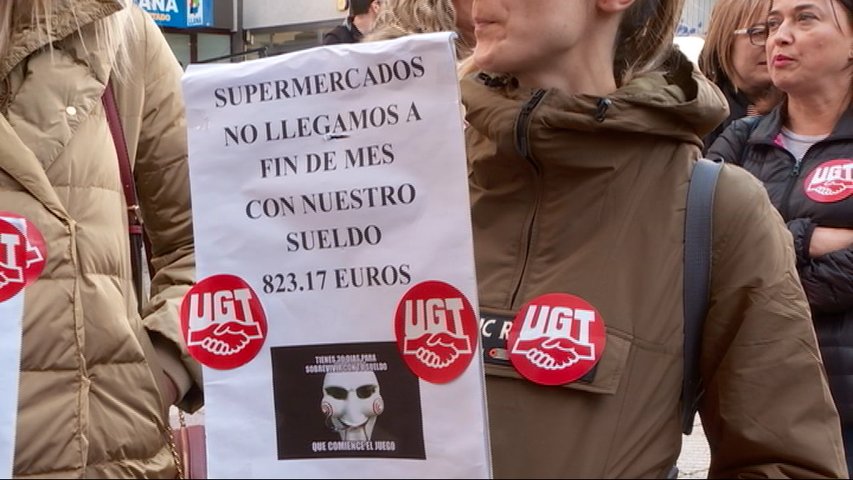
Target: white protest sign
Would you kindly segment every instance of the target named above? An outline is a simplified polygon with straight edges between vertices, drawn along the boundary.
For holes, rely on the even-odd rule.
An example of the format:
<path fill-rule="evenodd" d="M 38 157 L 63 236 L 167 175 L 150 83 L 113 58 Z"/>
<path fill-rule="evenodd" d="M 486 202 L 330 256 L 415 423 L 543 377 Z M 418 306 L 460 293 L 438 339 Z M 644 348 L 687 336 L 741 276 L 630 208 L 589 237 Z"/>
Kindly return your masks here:
<path fill-rule="evenodd" d="M 4 326 L 4 335 L 0 336 L 0 382 L 0 474 L 5 474 L 7 479 L 12 477 L 15 446 L 19 377 L 21 354 L 25 287 L 39 276 L 44 267 L 45 255 L 44 241 L 40 233 L 32 224 L 20 216 L 7 212 L 0 212 L 0 318 Z"/>
<path fill-rule="evenodd" d="M 189 66 L 183 82 L 188 118 L 191 180 L 198 282 L 182 304 L 182 325 L 190 352 L 204 364 L 208 472 L 211 478 L 336 477 L 489 477 L 491 473 L 482 363 L 478 342 L 477 305 L 462 119 L 451 33 L 439 33 L 382 42 L 324 47 L 237 64 Z"/>
<path fill-rule="evenodd" d="M 0 369 L 0 473 L 6 478 L 12 478 L 16 428 L 18 383 L 20 364 L 21 335 L 23 310 L 23 294 L 19 294 L 10 299 L 0 303 L 0 317 L 3 321 L 6 328 L 6 334 L 0 336 L 0 363 L 4 368 Z"/>

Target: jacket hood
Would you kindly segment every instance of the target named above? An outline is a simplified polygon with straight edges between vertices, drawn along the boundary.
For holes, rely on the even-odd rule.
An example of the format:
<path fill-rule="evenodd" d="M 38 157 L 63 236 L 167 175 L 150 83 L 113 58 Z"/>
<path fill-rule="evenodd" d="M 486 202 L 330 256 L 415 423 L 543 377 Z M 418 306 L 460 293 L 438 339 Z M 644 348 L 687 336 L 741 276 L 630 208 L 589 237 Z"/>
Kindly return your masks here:
<path fill-rule="evenodd" d="M 724 94 L 680 53 L 674 50 L 665 65 L 665 72 L 650 73 L 639 76 L 606 97 L 581 94 L 569 95 L 554 89 L 546 90 L 536 113 L 542 116 L 542 123 L 549 128 L 593 132 L 622 132 L 658 135 L 702 146 L 702 138 L 728 116 L 728 107 Z M 514 87 L 513 79 L 501 80 L 480 71 L 463 79 L 462 86 L 468 122 L 489 138 L 496 139 L 511 133 L 516 118 L 524 103 L 537 91 Z"/>
<path fill-rule="evenodd" d="M 72 5 L 70 0 L 61 0 L 55 2 L 53 14 L 50 22 L 43 20 L 35 21 L 27 16 L 16 22 L 10 43 L 10 49 L 4 57 L 0 59 L 0 78 L 4 78 L 17 64 L 36 50 L 47 45 L 49 39 L 60 40 L 76 32 L 82 27 L 101 19 L 122 9 L 123 5 L 117 0 L 74 0 Z"/>

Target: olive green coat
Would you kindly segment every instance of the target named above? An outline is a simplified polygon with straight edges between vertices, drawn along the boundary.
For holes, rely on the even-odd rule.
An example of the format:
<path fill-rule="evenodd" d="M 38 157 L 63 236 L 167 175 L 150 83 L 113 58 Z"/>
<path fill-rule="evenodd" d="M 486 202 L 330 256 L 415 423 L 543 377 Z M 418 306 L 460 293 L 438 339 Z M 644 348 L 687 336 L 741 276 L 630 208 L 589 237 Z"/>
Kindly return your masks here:
<path fill-rule="evenodd" d="M 585 95 L 569 96 L 556 91 L 530 92 L 510 87 L 490 87 L 476 74 L 463 79 L 462 91 L 469 124 L 466 133 L 479 299 L 483 317 L 514 316 L 522 305 L 546 293 L 568 293 L 582 298 L 597 309 L 607 326 L 606 346 L 592 378 L 552 388 L 522 380 L 511 366 L 487 365 L 487 395 L 495 475 L 504 478 L 642 478 L 663 476 L 675 463 L 681 447 L 680 410 L 683 338 L 683 247 L 686 195 L 690 175 L 702 145 L 701 137 L 727 114 L 723 95 L 687 64 L 668 78 L 658 73 L 641 76 L 604 99 Z M 742 169 L 726 165 L 719 178 L 714 211 L 710 311 L 703 334 L 701 368 L 706 390 L 700 411 L 712 454 L 710 477 L 846 477 L 839 424 L 817 348 L 807 302 L 797 276 L 791 237 L 761 185 Z"/>

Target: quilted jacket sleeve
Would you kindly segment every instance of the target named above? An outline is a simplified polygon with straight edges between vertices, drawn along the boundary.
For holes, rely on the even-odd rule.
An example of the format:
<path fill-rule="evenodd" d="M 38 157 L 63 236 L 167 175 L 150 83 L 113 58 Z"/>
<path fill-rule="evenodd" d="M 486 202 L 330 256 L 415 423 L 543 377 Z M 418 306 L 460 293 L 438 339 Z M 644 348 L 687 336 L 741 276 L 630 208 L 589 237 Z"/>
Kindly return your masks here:
<path fill-rule="evenodd" d="M 711 450 L 710 478 L 847 478 L 838 413 L 831 397 L 813 329 L 808 302 L 798 279 L 792 242 L 784 223 L 759 182 L 740 168 L 724 167 L 717 190 L 714 223 L 711 306 L 704 330 L 701 370 L 706 385 L 700 412 Z"/>
<path fill-rule="evenodd" d="M 163 36 L 148 16 L 144 15 L 138 41 L 143 44 L 144 98 L 141 106 L 139 132 L 134 171 L 145 228 L 152 245 L 152 264 L 155 274 L 151 283 L 150 298 L 144 313 L 144 323 L 158 352 L 162 366 L 177 385 L 179 398 L 178 406 L 187 411 L 194 411 L 202 405 L 201 368 L 188 354 L 179 330 L 179 308 L 183 297 L 195 280 L 193 233 L 187 158 L 188 153 L 184 107 L 180 82 L 182 71 Z"/>
<path fill-rule="evenodd" d="M 793 236 L 798 268 L 803 287 L 813 309 L 817 312 L 832 314 L 847 311 L 853 308 L 853 247 L 832 252 L 815 258 L 809 256 L 810 239 L 816 225 L 809 218 L 799 218 L 788 222 L 788 227 Z"/>
<path fill-rule="evenodd" d="M 741 118 L 731 123 L 716 139 L 707 150 L 705 157 L 714 161 L 722 161 L 737 165 L 743 165 L 743 153 L 746 147 L 747 141 L 752 130 L 753 122 L 756 122 L 757 118 Z"/>

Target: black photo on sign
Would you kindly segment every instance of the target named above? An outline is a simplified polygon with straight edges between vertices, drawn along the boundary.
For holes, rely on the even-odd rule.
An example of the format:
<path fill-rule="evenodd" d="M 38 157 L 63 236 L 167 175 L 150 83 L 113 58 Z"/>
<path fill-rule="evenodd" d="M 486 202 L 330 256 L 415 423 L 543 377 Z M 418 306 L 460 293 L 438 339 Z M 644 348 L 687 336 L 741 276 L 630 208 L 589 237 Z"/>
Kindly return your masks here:
<path fill-rule="evenodd" d="M 335 344 L 271 348 L 278 459 L 367 457 L 425 459 L 422 414 L 418 380 L 405 365 L 394 342 Z"/>

